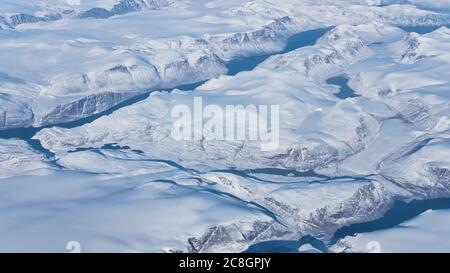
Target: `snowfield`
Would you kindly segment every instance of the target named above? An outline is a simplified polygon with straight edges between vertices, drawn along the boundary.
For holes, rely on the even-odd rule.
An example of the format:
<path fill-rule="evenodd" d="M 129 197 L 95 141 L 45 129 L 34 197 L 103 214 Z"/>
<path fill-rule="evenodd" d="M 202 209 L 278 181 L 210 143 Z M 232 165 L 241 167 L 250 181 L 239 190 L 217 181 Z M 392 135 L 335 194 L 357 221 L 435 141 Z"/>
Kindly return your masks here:
<path fill-rule="evenodd" d="M 447 225 L 449 217 L 449 210 L 429 210 L 417 217 L 402 224 L 397 227 L 385 230 L 370 232 L 347 238 L 342 242 L 340 247 L 345 246 L 355 252 L 370 252 L 393 253 L 402 252 L 406 253 L 423 252 L 424 248 L 428 250 L 427 252 L 449 252 L 448 241 L 448 230 Z M 434 224 L 439 222 L 439 225 Z"/>
<path fill-rule="evenodd" d="M 0 168 L 0 252 L 65 252 L 68 241 L 80 242 L 83 252 L 241 252 L 256 244 L 277 240 L 296 241 L 308 235 L 324 243 L 329 251 L 368 251 L 367 242 L 382 238 L 387 251 L 406 250 L 396 245 L 397 234 L 403 234 L 401 228 L 371 233 L 337 235 L 345 227 L 380 220 L 400 201 L 450 199 L 450 27 L 450 1 L 361 1 L 255 0 L 251 1 L 181 0 L 115 0 L 81 1 L 81 6 L 63 0 L 7 1 L 0 3 Z M 176 141 L 171 134 L 173 122 L 172 109 L 178 105 L 192 106 L 196 97 L 201 97 L 204 105 L 280 105 L 279 148 L 271 151 L 261 151 L 261 141 L 203 139 Z M 418 241 L 413 251 L 440 251 L 441 247 L 434 248 L 430 241 Z M 418 217 L 418 225 L 428 225 L 423 217 L 437 219 L 440 213 Z M 319 39 L 312 39 L 310 30 L 324 31 Z M 427 34 L 414 32 L 411 28 L 428 28 Z M 203 117 L 194 116 L 192 122 L 205 121 Z M 342 95 L 345 88 L 351 91 L 352 95 Z M 246 62 L 255 64 L 249 68 L 242 66 Z M 433 232 L 429 227 L 421 233 Z"/>

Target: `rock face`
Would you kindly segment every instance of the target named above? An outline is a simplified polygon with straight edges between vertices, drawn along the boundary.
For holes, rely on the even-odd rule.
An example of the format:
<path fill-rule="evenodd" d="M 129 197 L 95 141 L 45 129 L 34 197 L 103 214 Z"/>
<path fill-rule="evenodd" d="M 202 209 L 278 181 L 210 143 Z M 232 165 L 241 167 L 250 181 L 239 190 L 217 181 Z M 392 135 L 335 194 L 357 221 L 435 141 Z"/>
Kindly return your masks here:
<path fill-rule="evenodd" d="M 132 93 L 111 93 L 102 93 L 85 97 L 77 101 L 73 102 L 63 105 L 57 107 L 50 112 L 43 116 L 40 124 L 44 125 L 49 124 L 54 124 L 68 122 L 91 116 L 100 113 L 109 109 L 114 106 L 131 98 L 136 95 Z"/>
<path fill-rule="evenodd" d="M 103 8 L 93 8 L 79 14 L 81 15 L 78 16 L 83 19 L 86 18 L 94 18 L 103 19 L 108 18 L 114 15 L 112 12 Z"/>
<path fill-rule="evenodd" d="M 80 18 L 92 18 L 103 19 L 108 18 L 115 15 L 121 15 L 126 14 L 131 12 L 135 12 L 150 9 L 158 9 L 169 6 L 169 1 L 165 0 L 153 0 L 149 1 L 143 0 L 120 0 L 116 5 L 115 3 L 110 10 L 103 8 L 96 7 L 80 13 L 78 16 Z"/>
<path fill-rule="evenodd" d="M 211 37 L 207 40 L 214 48 L 218 55 L 223 57 L 224 59 L 228 59 L 253 55 L 267 54 L 268 52 L 281 51 L 284 46 L 284 41 L 290 36 L 299 31 L 298 30 L 299 22 L 286 15 L 285 17 L 280 18 L 256 31 L 237 33 L 230 35 L 220 35 Z"/>
<path fill-rule="evenodd" d="M 9 17 L 8 21 L 2 17 L 0 21 L 4 21 L 2 22 L 9 27 L 13 28 L 19 25 L 24 24 L 30 23 L 45 22 L 57 21 L 63 18 L 63 15 L 59 14 L 51 14 L 43 16 L 44 17 L 30 15 L 28 14 L 21 14 L 23 13 L 19 14 L 13 15 Z"/>
<path fill-rule="evenodd" d="M 19 128 L 30 127 L 33 123 L 34 117 L 33 112 L 29 105 L 24 102 L 16 100 L 11 96 L 7 94 L 0 93 L 0 130 Z"/>

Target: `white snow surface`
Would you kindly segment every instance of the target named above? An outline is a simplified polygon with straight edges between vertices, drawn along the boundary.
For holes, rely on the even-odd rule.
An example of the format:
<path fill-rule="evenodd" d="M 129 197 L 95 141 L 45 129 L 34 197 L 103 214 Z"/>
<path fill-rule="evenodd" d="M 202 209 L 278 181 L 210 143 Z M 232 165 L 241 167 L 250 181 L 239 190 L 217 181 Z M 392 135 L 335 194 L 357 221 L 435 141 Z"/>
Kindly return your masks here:
<path fill-rule="evenodd" d="M 429 210 L 414 219 L 407 221 L 396 227 L 390 229 L 366 233 L 359 234 L 354 237 L 347 237 L 340 242 L 342 246 L 346 246 L 348 252 L 362 252 L 393 253 L 446 253 L 450 251 L 449 246 L 449 235 L 448 227 L 450 210 Z"/>
<path fill-rule="evenodd" d="M 34 114 L 32 118 L 11 121 L 0 129 L 21 128 L 24 124 L 38 126 L 57 124 L 75 120 L 104 111 L 131 97 L 143 92 L 211 79 L 225 73 L 224 61 L 241 56 L 281 51 L 288 36 L 301 31 L 344 23 L 353 24 L 377 21 L 399 24 L 443 24 L 449 20 L 448 16 L 432 11 L 421 10 L 412 5 L 392 5 L 384 7 L 356 5 L 347 1 L 340 1 L 336 3 L 294 0 L 284 1 L 211 1 L 135 0 L 81 1 L 81 5 L 70 5 L 64 1 L 8 1 L 2 1 L 0 9 L 0 93 L 11 96 L 10 100 L 20 105 L 26 103 Z M 82 14 L 94 8 L 110 11 L 116 4 L 120 8 L 120 12 L 111 13 L 109 17 L 94 14 L 88 16 Z M 114 96 L 110 92 L 122 94 Z"/>
<path fill-rule="evenodd" d="M 30 139 L 0 138 L 0 209 L 4 220 L 0 222 L 0 251 L 64 252 L 68 242 L 77 241 L 85 252 L 169 252 L 173 251 L 210 252 L 243 251 L 253 244 L 273 240 L 297 240 L 307 234 L 328 244 L 339 227 L 379 219 L 397 201 L 450 197 L 449 104 L 450 32 L 446 0 L 439 5 L 426 1 L 335 1 L 278 0 L 228 1 L 204 0 L 162 1 L 134 0 L 82 1 L 80 6 L 64 1 L 6 1 L 0 4 L 0 133 L 10 130 L 44 126 Z M 195 97 L 202 97 L 204 105 L 280 105 L 280 137 L 278 150 L 262 151 L 259 141 L 186 140 L 178 141 L 171 137 L 173 107 L 181 104 L 192 105 Z M 330 30 L 313 45 L 281 53 L 289 37 L 299 32 L 332 26 Z M 261 54 L 273 54 L 250 71 L 227 76 L 226 61 Z M 149 92 L 148 98 L 75 126 L 52 126 L 94 116 L 134 97 Z M 327 84 L 327 79 L 344 75 L 355 94 L 347 98 L 338 98 L 339 86 Z M 428 34 L 407 33 L 397 26 L 441 26 Z M 167 90 L 178 86 L 204 81 L 202 85 L 191 91 Z M 396 250 L 394 240 L 390 238 L 387 250 Z M 349 245 L 359 246 L 359 241 L 348 241 Z"/>

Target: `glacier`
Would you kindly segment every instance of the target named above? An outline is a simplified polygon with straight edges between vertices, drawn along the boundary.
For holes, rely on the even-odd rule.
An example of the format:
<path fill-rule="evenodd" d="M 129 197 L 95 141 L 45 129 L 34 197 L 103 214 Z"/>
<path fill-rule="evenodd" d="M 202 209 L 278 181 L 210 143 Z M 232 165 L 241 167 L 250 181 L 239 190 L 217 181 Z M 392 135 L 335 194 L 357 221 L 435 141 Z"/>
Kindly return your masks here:
<path fill-rule="evenodd" d="M 394 244 L 400 228 L 335 237 L 344 228 L 381 219 L 400 203 L 450 198 L 450 124 L 449 117 L 450 17 L 448 1 L 364 1 L 252 0 L 248 1 L 184 0 L 103 0 L 74 2 L 61 0 L 27 1 L 4 0 L 0 6 L 0 207 L 4 220 L 0 224 L 0 252 L 66 252 L 67 242 L 78 241 L 85 252 L 234 252 L 251 251 L 267 244 L 286 242 L 299 252 L 371 252 L 364 244 L 379 239 L 388 251 L 405 251 Z M 207 103 L 225 107 L 229 105 L 280 105 L 280 146 L 274 151 L 261 151 L 259 141 L 202 139 L 177 141 L 171 137 L 172 122 L 171 111 L 177 105 L 191 105 L 199 95 Z M 430 242 L 418 242 L 417 251 L 436 251 Z M 425 214 L 417 217 L 418 225 L 427 224 L 421 217 L 432 217 Z M 343 90 L 351 90 L 351 95 L 342 95 Z"/>

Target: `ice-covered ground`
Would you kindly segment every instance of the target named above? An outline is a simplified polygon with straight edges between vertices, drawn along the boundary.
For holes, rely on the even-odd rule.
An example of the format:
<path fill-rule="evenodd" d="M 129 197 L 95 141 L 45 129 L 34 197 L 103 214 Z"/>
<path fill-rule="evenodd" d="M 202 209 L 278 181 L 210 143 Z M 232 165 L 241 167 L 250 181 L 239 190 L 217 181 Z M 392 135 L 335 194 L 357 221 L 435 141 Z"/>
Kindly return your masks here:
<path fill-rule="evenodd" d="M 449 73 L 450 69 L 450 39 L 448 1 L 422 1 L 258 1 L 163 1 L 125 0 L 91 1 L 77 5 L 56 1 L 2 1 L 0 7 L 0 137 L 0 209 L 5 220 L 0 222 L 0 251 L 65 251 L 67 242 L 78 241 L 84 251 L 180 251 L 206 252 L 243 251 L 258 243 L 276 240 L 297 240 L 305 236 L 313 236 L 337 251 L 359 246 L 360 242 L 332 245 L 334 232 L 345 226 L 372 221 L 381 217 L 399 201 L 450 197 Z M 278 150 L 262 151 L 259 141 L 228 141 L 205 139 L 178 141 L 171 137 L 173 107 L 181 104 L 192 105 L 195 97 L 201 97 L 205 105 L 280 105 L 280 136 Z M 332 27 L 313 45 L 283 50 L 289 38 L 304 31 Z M 273 54 L 250 70 L 227 76 L 227 63 L 231 60 Z M 327 84 L 327 79 L 344 76 L 355 96 L 339 97 L 339 86 Z M 433 32 L 422 34 L 403 31 L 404 26 L 435 27 Z M 173 87 L 204 81 L 195 90 L 181 91 Z M 310 39 L 307 31 L 297 39 Z"/>
<path fill-rule="evenodd" d="M 421 252 L 444 252 L 446 253 L 450 251 L 449 231 L 448 227 L 450 216 L 450 210 L 444 210 L 432 211 L 430 210 L 413 219 L 407 221 L 396 227 L 384 230 L 359 234 L 354 237 L 346 237 L 343 241 L 353 252 L 383 252 L 388 253 L 403 252 L 408 253 Z"/>
<path fill-rule="evenodd" d="M 447 15 L 432 11 L 421 10 L 411 5 L 392 5 L 384 7 L 352 5 L 347 0 L 332 4 L 326 1 L 318 4 L 314 1 L 201 1 L 135 0 L 81 1 L 82 5 L 69 5 L 64 0 L 54 1 L 3 1 L 0 10 L 0 56 L 1 102 L 0 113 L 8 113 L 0 123 L 0 129 L 6 129 L 57 124 L 75 120 L 104 111 L 137 94 L 160 88 L 170 88 L 178 85 L 203 81 L 226 73 L 224 61 L 241 56 L 275 52 L 281 50 L 287 37 L 300 31 L 344 23 L 354 24 L 375 21 L 387 22 L 400 25 L 436 25 L 448 23 L 450 19 Z M 105 16 L 99 10 L 110 12 L 115 8 L 121 10 Z M 6 103 L 12 105 L 4 109 Z M 89 16 L 83 14 L 90 11 Z"/>

